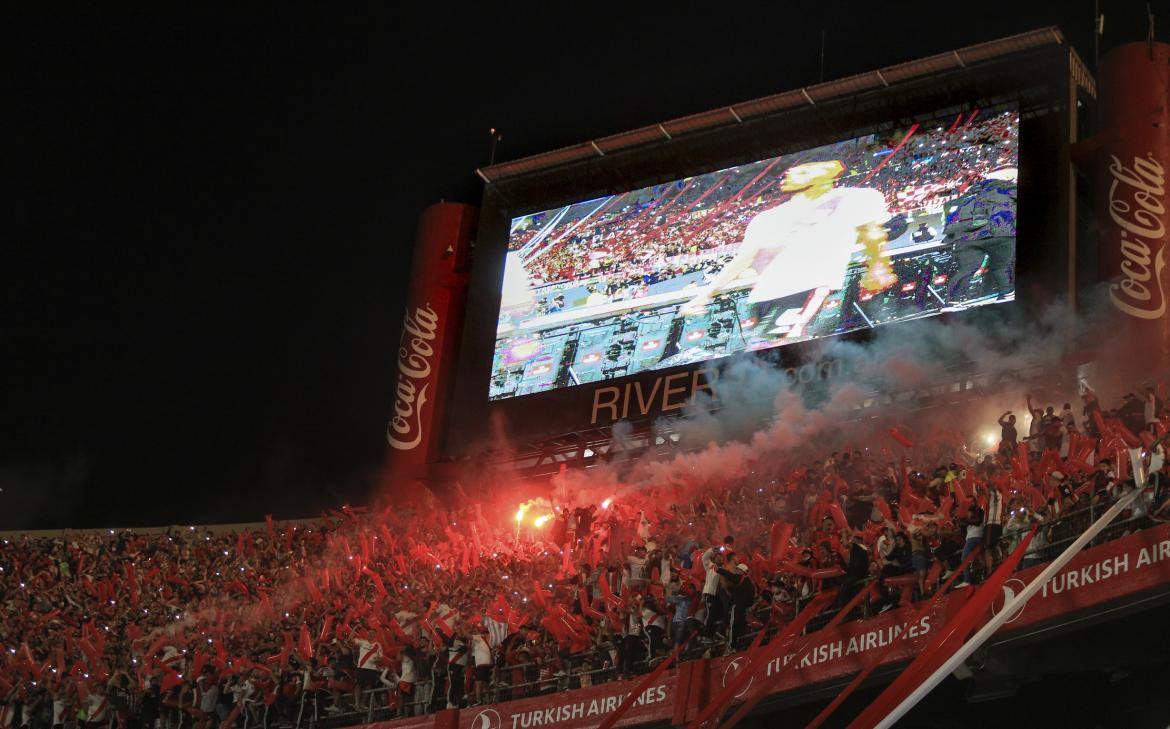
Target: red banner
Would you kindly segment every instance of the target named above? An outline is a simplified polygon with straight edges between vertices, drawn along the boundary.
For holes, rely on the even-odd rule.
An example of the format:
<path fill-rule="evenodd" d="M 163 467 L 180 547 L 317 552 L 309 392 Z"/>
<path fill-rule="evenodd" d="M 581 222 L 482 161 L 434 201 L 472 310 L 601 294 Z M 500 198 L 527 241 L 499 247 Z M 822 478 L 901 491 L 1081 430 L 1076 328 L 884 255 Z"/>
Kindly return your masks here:
<path fill-rule="evenodd" d="M 397 372 L 391 417 L 387 429 L 387 441 L 391 448 L 387 482 L 395 486 L 403 497 L 414 497 L 419 480 L 425 478 L 427 465 L 437 459 L 446 418 L 445 413 L 465 311 L 470 248 L 477 217 L 476 208 L 456 203 L 439 203 L 426 208 L 420 216 L 406 308 L 397 359 Z"/>

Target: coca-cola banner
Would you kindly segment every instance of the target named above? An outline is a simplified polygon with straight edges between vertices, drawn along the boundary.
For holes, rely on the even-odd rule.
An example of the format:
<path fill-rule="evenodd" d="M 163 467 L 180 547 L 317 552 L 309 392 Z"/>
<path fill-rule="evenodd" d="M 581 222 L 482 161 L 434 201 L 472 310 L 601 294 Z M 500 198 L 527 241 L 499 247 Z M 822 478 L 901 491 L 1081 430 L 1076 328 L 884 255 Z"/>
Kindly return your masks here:
<path fill-rule="evenodd" d="M 390 446 L 389 485 L 404 495 L 426 475 L 426 465 L 438 459 L 448 393 L 455 368 L 455 361 L 465 309 L 470 246 L 477 216 L 477 209 L 463 204 L 439 203 L 426 208 L 420 216 L 407 301 L 398 353 L 393 402 L 386 434 Z"/>
<path fill-rule="evenodd" d="M 1108 141 L 1101 158 L 1098 176 L 1102 277 L 1110 281 L 1109 297 L 1119 319 L 1146 336 L 1153 346 L 1150 353 L 1166 358 L 1170 344 L 1170 320 L 1167 316 L 1167 228 L 1170 222 L 1164 172 L 1170 163 L 1170 44 L 1137 42 L 1121 45 L 1106 55 L 1101 64 L 1100 75 L 1102 128 Z"/>

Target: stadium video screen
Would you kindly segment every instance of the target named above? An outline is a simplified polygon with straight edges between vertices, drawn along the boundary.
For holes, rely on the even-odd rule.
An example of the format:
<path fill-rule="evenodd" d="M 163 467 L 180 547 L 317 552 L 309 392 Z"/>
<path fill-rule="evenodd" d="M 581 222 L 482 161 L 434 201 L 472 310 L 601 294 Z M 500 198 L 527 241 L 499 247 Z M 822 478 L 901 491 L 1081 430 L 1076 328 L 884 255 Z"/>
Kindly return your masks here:
<path fill-rule="evenodd" d="M 887 133 L 875 134 L 658 185 L 517 217 L 511 221 L 489 396 L 497 400 L 687 364 L 1014 299 L 1019 114 L 1015 108 L 970 111 Z"/>

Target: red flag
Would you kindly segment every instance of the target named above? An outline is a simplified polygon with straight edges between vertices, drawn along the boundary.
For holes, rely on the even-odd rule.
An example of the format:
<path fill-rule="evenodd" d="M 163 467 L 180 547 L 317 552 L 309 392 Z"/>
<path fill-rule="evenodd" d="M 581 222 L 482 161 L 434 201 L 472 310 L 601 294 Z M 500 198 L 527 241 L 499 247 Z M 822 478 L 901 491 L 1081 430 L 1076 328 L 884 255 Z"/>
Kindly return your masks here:
<path fill-rule="evenodd" d="M 409 644 L 411 641 L 395 618 L 391 618 L 388 626 L 396 641 L 403 644 Z"/>
<path fill-rule="evenodd" d="M 307 624 L 303 622 L 301 624 L 298 645 L 298 652 L 307 663 L 313 656 L 313 647 L 312 642 Z"/>
<path fill-rule="evenodd" d="M 888 434 L 900 445 L 908 449 L 914 448 L 914 442 L 900 432 L 897 428 L 892 427 L 888 430 Z"/>
<path fill-rule="evenodd" d="M 274 543 L 275 539 L 274 534 L 273 522 L 273 518 L 271 514 L 266 514 L 265 516 L 267 535 L 270 544 Z"/>
<path fill-rule="evenodd" d="M 1030 475 L 1028 448 L 1022 446 L 1017 449 L 1012 461 L 1013 471 L 1014 475 L 1023 478 L 1028 478 Z"/>
<path fill-rule="evenodd" d="M 503 622 L 507 622 L 511 613 L 511 608 L 502 594 L 497 594 L 495 600 L 490 607 L 491 615 L 492 618 Z"/>
<path fill-rule="evenodd" d="M 65 673 L 67 669 L 64 650 L 63 646 L 59 645 L 55 649 L 55 666 L 57 670 L 58 679 Z"/>
<path fill-rule="evenodd" d="M 83 652 L 89 660 L 91 669 L 96 669 L 101 657 L 101 655 L 93 644 L 87 638 L 83 637 L 78 640 L 78 644 Z M 26 643 L 23 648 L 27 656 L 28 648 Z M 31 655 L 29 659 L 31 663 Z"/>
<path fill-rule="evenodd" d="M 794 529 L 794 524 L 790 522 L 781 522 L 777 521 L 772 524 L 770 531 L 770 556 L 777 561 L 782 561 L 786 556 L 789 546 L 789 542 Z"/>
<path fill-rule="evenodd" d="M 608 607 L 616 609 L 622 605 L 623 601 L 622 599 L 613 594 L 607 573 L 599 574 L 598 584 L 601 596 Z"/>
<path fill-rule="evenodd" d="M 952 515 L 952 509 L 954 500 L 953 496 L 949 495 L 940 499 L 940 505 L 938 509 L 938 513 L 945 518 L 949 520 Z"/>
<path fill-rule="evenodd" d="M 1125 443 L 1127 447 L 1132 448 L 1140 447 L 1141 443 L 1140 439 L 1123 423 L 1119 420 L 1111 419 L 1111 424 L 1115 433 L 1119 435 Z"/>
<path fill-rule="evenodd" d="M 973 485 L 968 485 L 955 480 L 954 485 L 954 494 L 955 500 L 961 513 L 967 513 L 969 509 L 971 500 L 969 494 L 973 492 Z"/>
<path fill-rule="evenodd" d="M 579 590 L 579 601 L 583 615 L 596 622 L 604 619 L 604 614 L 593 607 L 590 603 L 587 597 L 587 590 L 583 588 Z"/>
<path fill-rule="evenodd" d="M 326 615 L 320 634 L 318 641 L 321 644 L 327 643 L 334 624 L 334 615 Z"/>
<path fill-rule="evenodd" d="M 842 509 L 841 504 L 835 501 L 829 506 L 829 512 L 838 528 L 844 530 L 849 528 L 849 526 Z"/>
<path fill-rule="evenodd" d="M 323 596 L 317 586 L 313 577 L 306 575 L 303 579 L 310 597 L 314 603 L 321 603 L 323 600 Z"/>
<path fill-rule="evenodd" d="M 782 563 L 778 566 L 778 571 L 782 572 L 795 574 L 805 577 L 811 577 L 814 571 L 809 567 L 798 563 L 786 561 Z"/>
<path fill-rule="evenodd" d="M 546 596 L 551 596 L 543 590 L 538 580 L 533 580 L 533 584 L 534 590 L 533 595 L 534 601 L 537 606 L 542 608 L 546 607 Z"/>
<path fill-rule="evenodd" d="M 384 585 L 383 581 L 379 575 L 367 567 L 363 567 L 362 572 L 368 576 L 372 581 L 379 596 L 385 598 L 388 594 Z"/>
<path fill-rule="evenodd" d="M 196 650 L 194 654 L 194 658 L 191 666 L 190 675 L 195 677 L 199 676 L 202 670 L 203 666 L 207 664 L 210 656 L 202 651 Z"/>

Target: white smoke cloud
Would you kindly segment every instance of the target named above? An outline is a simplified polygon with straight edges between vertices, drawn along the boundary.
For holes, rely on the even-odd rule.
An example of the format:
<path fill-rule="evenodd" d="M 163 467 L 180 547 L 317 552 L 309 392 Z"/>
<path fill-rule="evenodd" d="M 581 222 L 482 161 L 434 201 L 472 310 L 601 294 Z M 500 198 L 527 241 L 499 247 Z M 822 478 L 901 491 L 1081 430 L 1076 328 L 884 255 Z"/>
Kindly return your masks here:
<path fill-rule="evenodd" d="M 1018 385 L 996 386 L 1014 372 L 1043 372 L 1050 385 L 1059 380 L 1063 390 L 1048 388 L 1046 401 L 1033 403 L 1038 407 L 1076 401 L 1075 364 L 1090 357 L 1101 360 L 1125 382 L 1149 373 L 1146 364 L 1132 357 L 1133 346 L 1111 328 L 1113 320 L 1096 292 L 1083 298 L 1082 310 L 1073 319 L 1065 301 L 1055 301 L 1036 316 L 1020 305 L 988 307 L 943 320 L 936 318 L 878 328 L 868 342 L 828 339 L 820 354 L 854 375 L 819 382 L 804 390 L 791 385 L 784 371 L 756 358 L 742 357 L 726 365 L 715 387 L 715 398 L 701 392 L 679 417 L 659 420 L 652 431 L 661 440 L 675 433 L 680 453 L 668 458 L 650 458 L 560 475 L 560 485 L 586 502 L 602 491 L 614 493 L 651 487 L 718 488 L 784 464 L 827 455 L 832 451 L 866 444 L 894 456 L 901 451 L 884 432 L 893 424 L 924 443 L 945 440 L 960 444 L 970 455 L 987 448 L 990 433 L 998 439 L 997 417 L 1006 410 L 1014 410 L 1024 426 L 1026 389 Z M 960 381 L 957 372 L 978 374 L 976 394 L 954 392 L 954 405 L 948 404 L 945 384 Z M 924 396 L 933 385 L 933 403 L 941 407 L 923 410 Z M 619 422 L 616 430 L 628 439 L 631 426 Z M 959 459 L 963 453 L 940 454 L 935 456 Z M 861 408 L 875 399 L 881 407 Z M 1121 394 L 1105 391 L 1103 399 Z"/>

